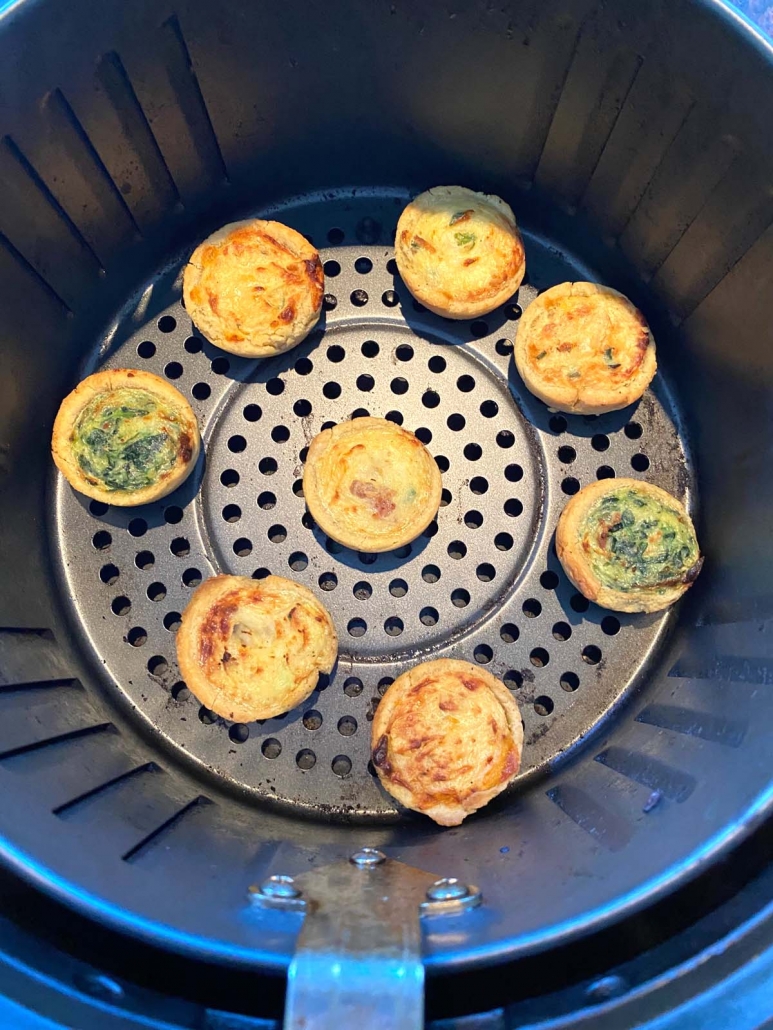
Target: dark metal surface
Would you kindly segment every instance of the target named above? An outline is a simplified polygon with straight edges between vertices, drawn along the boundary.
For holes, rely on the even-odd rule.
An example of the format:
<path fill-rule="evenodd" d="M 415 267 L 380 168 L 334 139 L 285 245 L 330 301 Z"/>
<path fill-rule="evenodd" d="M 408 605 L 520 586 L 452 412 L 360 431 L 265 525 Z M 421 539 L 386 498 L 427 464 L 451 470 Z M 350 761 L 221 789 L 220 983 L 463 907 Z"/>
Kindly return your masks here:
<path fill-rule="evenodd" d="M 678 893 L 675 906 L 706 904 L 685 892 L 690 881 L 733 850 L 768 814 L 771 802 L 768 725 L 773 720 L 769 447 L 773 424 L 770 319 L 773 137 L 770 48 L 716 2 L 465 3 L 441 11 L 429 0 L 321 5 L 134 1 L 119 8 L 72 0 L 63 20 L 29 0 L 3 12 L 0 71 L 0 299 L 0 535 L 6 587 L 0 592 L 0 853 L 13 868 L 89 917 L 174 951 L 227 964 L 285 969 L 299 926 L 246 910 L 245 888 L 275 872 L 299 873 L 373 843 L 403 861 L 481 884 L 488 905 L 425 935 L 426 964 L 434 972 L 547 953 Z M 439 440 L 456 438 L 440 415 L 461 414 L 483 432 L 478 409 L 465 409 L 453 375 L 471 374 L 503 401 L 525 472 L 545 464 L 546 500 L 517 517 L 523 579 L 498 549 L 473 543 L 489 532 L 494 486 L 459 509 L 466 559 L 446 558 L 434 585 L 415 573 L 420 555 L 374 572 L 369 606 L 380 613 L 349 646 L 364 689 L 354 697 L 330 685 L 313 699 L 322 722 L 317 730 L 289 720 L 277 728 L 282 754 L 268 760 L 256 746 L 264 732 L 203 724 L 191 699 L 170 697 L 168 672 L 148 659 L 171 660 L 171 632 L 159 624 L 189 588 L 133 564 L 143 539 L 80 509 L 60 523 L 78 561 L 57 581 L 48 532 L 49 432 L 55 410 L 123 305 L 153 283 L 120 345 L 145 325 L 158 354 L 173 345 L 186 392 L 198 382 L 217 387 L 200 406 L 215 433 L 209 441 L 222 471 L 238 458 L 246 480 L 261 457 L 274 456 L 289 520 L 257 507 L 257 487 L 238 504 L 254 529 L 250 559 L 232 554 L 239 523 L 222 522 L 223 490 L 204 467 L 206 511 L 183 494 L 181 523 L 151 525 L 147 532 L 167 546 L 164 569 L 195 568 L 167 549 L 183 526 L 236 568 L 289 567 L 290 543 L 309 560 L 297 573 L 317 582 L 334 557 L 346 579 L 356 572 L 303 525 L 294 465 L 279 459 L 289 445 L 260 432 L 288 424 L 260 380 L 236 384 L 210 366 L 216 354 L 185 352 L 182 310 L 171 333 L 156 332 L 158 319 L 177 298 L 156 274 L 219 223 L 272 206 L 310 219 L 304 228 L 323 246 L 330 227 L 346 232 L 330 256 L 344 258 L 329 332 L 347 339 L 345 362 L 321 363 L 347 392 L 343 413 L 369 405 L 355 381 L 363 374 L 384 378 L 397 341 L 425 326 L 410 365 L 419 368 L 439 349 L 454 372 L 421 422 Z M 534 287 L 580 273 L 630 293 L 654 323 L 663 373 L 692 432 L 706 570 L 674 620 L 672 637 L 582 749 L 573 743 L 633 677 L 635 640 L 657 632 L 640 618 L 606 639 L 598 609 L 575 612 L 562 579 L 555 590 L 536 585 L 552 555 L 543 549 L 564 475 L 591 482 L 602 461 L 582 420 L 555 436 L 544 408 L 532 412 L 513 381 L 511 408 L 495 333 L 479 337 L 380 301 L 395 285 L 384 264 L 400 196 L 443 180 L 462 182 L 506 196 L 527 229 Z M 417 818 L 392 821 L 387 798 L 371 793 L 366 827 L 344 824 L 357 800 L 345 788 L 375 791 L 364 761 L 368 703 L 378 695 L 379 661 L 401 646 L 432 647 L 429 628 L 403 616 L 431 586 L 458 649 L 491 646 L 491 668 L 532 673 L 543 695 L 520 686 L 537 771 L 571 742 L 569 761 L 548 766 L 457 831 L 441 832 Z M 675 405 L 658 391 L 639 442 L 608 425 L 618 475 L 653 432 L 649 476 L 672 476 L 663 422 Z M 264 412 L 243 453 L 222 448 L 214 425 L 242 419 L 234 397 L 253 390 Z M 541 616 L 516 619 L 518 641 L 498 637 L 497 608 L 469 622 L 494 596 L 499 575 L 512 584 L 504 602 L 540 601 Z M 123 578 L 149 642 L 126 645 L 109 604 Z M 560 655 L 582 663 L 579 639 L 602 649 L 598 666 L 577 665 L 578 691 L 560 690 Z M 95 521 L 121 555 L 115 584 L 99 578 L 111 556 L 89 549 Z M 445 584 L 466 560 L 470 605 L 457 610 Z M 463 476 L 424 550 L 437 546 L 465 489 Z M 358 351 L 372 322 L 389 342 L 372 360 Z M 299 784 L 335 809 L 290 808 Z M 66 575 L 76 577 L 84 619 L 73 619 Z M 288 398 L 304 377 L 276 363 Z M 485 460 L 504 470 L 504 450 L 488 437 Z M 281 771 L 277 803 L 262 770 L 274 762 Z M 569 470 L 558 470 L 558 446 L 578 452 Z M 551 636 L 557 619 L 573 628 L 569 641 Z M 273 524 L 288 530 L 285 542 L 265 540 Z M 313 769 L 295 763 L 302 749 L 315 752 Z M 401 597 L 387 589 L 397 575 L 410 587 Z M 397 638 L 383 630 L 392 616 L 405 624 Z M 479 529 L 463 523 L 470 509 L 485 517 Z M 359 274 L 352 263 L 367 254 L 375 267 Z M 555 707 L 547 717 L 533 707 L 542 695 Z M 545 647 L 548 665 L 531 663 L 533 648 Z M 475 574 L 484 561 L 496 571 L 487 583 Z M 286 199 L 293 192 L 315 200 L 308 208 Z M 359 188 L 347 212 L 343 184 Z M 358 287 L 369 293 L 367 305 L 350 302 Z"/>
<path fill-rule="evenodd" d="M 269 214 L 283 218 L 322 246 L 328 300 L 324 326 L 293 352 L 271 362 L 251 362 L 227 355 L 199 339 L 179 301 L 181 269 L 177 264 L 145 285 L 96 348 L 108 367 L 138 366 L 166 377 L 194 403 L 202 422 L 207 469 L 173 497 L 135 510 L 88 503 L 59 478 L 54 531 L 61 554 L 63 589 L 111 691 L 123 693 L 132 709 L 159 732 L 159 744 L 173 744 L 227 781 L 271 802 L 328 816 L 394 818 L 398 810 L 370 768 L 370 721 L 387 684 L 418 661 L 447 656 L 478 662 L 507 683 L 521 707 L 526 739 L 522 778 L 566 757 L 636 681 L 662 634 L 669 615 L 631 616 L 593 610 L 566 580 L 552 548 L 556 520 L 570 493 L 601 475 L 644 477 L 690 502 L 691 471 L 679 433 L 679 419 L 663 377 L 638 405 L 601 417 L 551 415 L 521 384 L 511 357 L 519 315 L 538 290 L 586 274 L 574 259 L 528 236 L 529 280 L 511 304 L 484 321 L 453 323 L 419 311 L 393 271 L 393 248 L 357 242 L 364 234 L 390 239 L 405 196 L 372 196 L 301 203 Z M 338 667 L 299 709 L 259 724 L 233 725 L 203 709 L 180 680 L 173 641 L 180 615 L 201 578 L 220 572 L 247 575 L 284 574 L 307 585 L 330 609 L 340 638 Z M 421 436 L 442 469 L 444 492 L 438 517 L 415 543 L 385 555 L 357 554 L 324 537 L 305 511 L 301 480 L 307 444 L 323 427 L 360 413 L 392 418 Z"/>

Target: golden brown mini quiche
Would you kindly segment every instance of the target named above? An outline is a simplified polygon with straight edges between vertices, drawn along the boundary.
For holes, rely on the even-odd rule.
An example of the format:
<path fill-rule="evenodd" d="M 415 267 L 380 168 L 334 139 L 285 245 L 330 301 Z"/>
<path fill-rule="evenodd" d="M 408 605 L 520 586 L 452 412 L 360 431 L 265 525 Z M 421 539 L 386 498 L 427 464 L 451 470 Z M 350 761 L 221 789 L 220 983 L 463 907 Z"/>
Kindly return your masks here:
<path fill-rule="evenodd" d="M 480 193 L 458 186 L 432 188 L 418 196 L 403 210 L 397 225 L 395 255 L 399 273 L 413 296 L 434 313 L 453 319 L 475 318 L 489 313 L 510 298 L 518 289 L 525 273 L 525 252 L 512 209 L 499 197 Z"/>
<path fill-rule="evenodd" d="M 268 357 L 290 349 L 302 341 L 319 320 L 324 290 L 324 275 L 318 251 L 299 233 L 277 221 L 252 220 L 228 224 L 196 247 L 184 272 L 183 290 L 186 309 L 198 329 L 215 345 L 234 354 L 250 357 Z"/>
<path fill-rule="evenodd" d="M 383 786 L 405 807 L 421 812 L 443 826 L 456 826 L 503 791 L 516 775 L 520 766 L 524 734 L 518 706 L 506 687 L 490 673 L 463 660 L 441 659 L 420 664 L 398 677 L 388 689 L 376 710 L 372 730 L 372 760 Z"/>
<path fill-rule="evenodd" d="M 551 407 L 569 413 L 599 414 L 623 408 L 639 399 L 651 382 L 657 367 L 654 340 L 645 319 L 629 300 L 613 289 L 586 282 L 558 284 L 541 294 L 526 308 L 518 326 L 514 356 L 518 371 L 529 390 Z"/>
<path fill-rule="evenodd" d="M 96 373 L 83 380 L 62 402 L 53 426 L 52 451 L 54 462 L 73 488 L 94 499 L 117 506 L 141 505 L 166 496 L 184 482 L 195 466 L 201 446 L 198 426 L 191 406 L 181 393 L 163 379 L 142 370 L 115 369 Z"/>
<path fill-rule="evenodd" d="M 382 552 L 401 546 L 415 539 L 431 522 L 439 507 L 442 487 L 440 472 L 432 456 L 413 434 L 385 419 L 363 417 L 339 424 L 318 434 L 310 445 L 303 476 L 304 495 L 310 512 L 324 533 L 344 545 L 365 552 Z"/>
<path fill-rule="evenodd" d="M 673 496 L 656 486 L 634 479 L 607 479 L 590 484 L 572 497 L 560 517 L 556 534 L 556 552 L 569 578 L 587 598 L 606 608 L 626 612 L 651 612 L 665 608 L 675 602 L 695 581 L 703 564 L 693 524 L 683 505 Z"/>
<path fill-rule="evenodd" d="M 320 673 L 330 673 L 337 656 L 337 635 L 328 611 L 305 586 L 275 575 L 259 580 L 239 576 L 221 575 L 208 579 L 197 588 L 184 612 L 176 640 L 179 670 L 186 684 L 203 705 L 226 719 L 243 722 L 270 718 L 287 712 L 306 699 L 314 690 Z"/>

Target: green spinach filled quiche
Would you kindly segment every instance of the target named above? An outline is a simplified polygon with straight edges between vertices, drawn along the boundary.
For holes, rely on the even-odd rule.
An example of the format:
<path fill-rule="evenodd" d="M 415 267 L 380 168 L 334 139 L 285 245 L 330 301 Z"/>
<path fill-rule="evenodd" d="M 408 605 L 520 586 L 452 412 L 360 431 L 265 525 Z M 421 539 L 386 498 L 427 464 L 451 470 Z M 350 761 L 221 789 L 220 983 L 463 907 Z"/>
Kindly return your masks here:
<path fill-rule="evenodd" d="M 93 374 L 80 383 L 62 402 L 54 424 L 51 448 L 54 462 L 73 488 L 94 499 L 117 506 L 141 505 L 166 496 L 183 483 L 195 466 L 201 447 L 198 425 L 190 404 L 173 386 L 155 375 L 139 370 L 117 369 Z"/>
<path fill-rule="evenodd" d="M 697 578 L 703 563 L 693 524 L 683 505 L 667 492 L 653 485 L 633 479 L 609 479 L 586 486 L 570 500 L 560 517 L 556 533 L 557 554 L 569 578 L 585 597 L 606 608 L 626 612 L 651 612 L 665 608 L 678 600 Z"/>

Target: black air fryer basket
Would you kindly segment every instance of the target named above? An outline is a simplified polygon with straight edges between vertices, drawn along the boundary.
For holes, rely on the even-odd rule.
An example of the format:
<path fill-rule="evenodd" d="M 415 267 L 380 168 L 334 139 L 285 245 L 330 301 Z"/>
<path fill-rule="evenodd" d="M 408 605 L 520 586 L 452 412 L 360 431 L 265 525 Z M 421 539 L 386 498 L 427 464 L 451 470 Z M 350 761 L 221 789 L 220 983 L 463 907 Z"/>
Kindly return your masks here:
<path fill-rule="evenodd" d="M 603 971 L 700 918 L 762 863 L 771 796 L 773 552 L 771 529 L 773 67 L 769 46 L 719 2 L 472 2 L 149 2 L 23 1 L 5 9 L 0 27 L 0 355 L 0 535 L 4 567 L 0 617 L 0 855 L 32 889 L 21 906 L 39 929 L 69 927 L 68 950 L 91 949 L 162 991 L 277 1017 L 281 985 L 305 917 L 306 948 L 293 982 L 319 1015 L 345 992 L 396 997 L 385 978 L 395 926 L 373 933 L 373 911 L 407 930 L 404 970 L 418 974 L 420 945 L 434 1014 L 483 1010 Z M 512 790 L 453 830 L 397 809 L 369 765 L 370 722 L 387 685 L 415 662 L 444 655 L 482 664 L 514 691 L 525 721 L 524 767 Z M 231 724 L 202 708 L 179 677 L 174 636 L 193 587 L 215 572 L 295 577 L 328 605 L 341 637 L 339 664 L 297 711 L 261 723 Z M 207 458 L 179 492 L 144 508 L 110 508 L 77 495 L 54 473 L 49 453 L 51 424 L 61 398 L 84 376 L 102 367 L 138 367 L 166 377 L 191 401 L 202 428 Z M 280 219 L 309 237 L 326 263 L 324 318 L 303 345 L 259 363 L 223 353 L 199 337 L 181 302 L 181 270 L 194 245 L 225 222 L 252 216 Z M 599 478 L 640 477 L 681 497 L 693 513 L 707 564 L 696 586 L 672 612 L 622 615 L 592 606 L 570 585 L 556 558 L 552 531 L 568 496 Z M 641 403 L 601 417 L 554 414 L 525 390 L 511 358 L 521 312 L 542 289 L 572 279 L 604 282 L 630 296 L 654 327 L 660 371 Z M 323 424 L 366 413 L 392 419 L 423 439 L 444 473 L 439 516 L 414 544 L 385 555 L 357 554 L 324 537 L 305 511 L 301 477 L 308 444 Z M 525 236 L 528 276 L 512 301 L 484 320 L 449 322 L 424 311 L 403 287 L 392 256 L 396 220 L 409 197 L 430 186 L 457 183 L 505 197 Z M 364 986 L 329 972 L 348 933 L 377 949 Z M 444 889 L 456 911 L 418 910 L 429 883 L 455 877 Z M 608 975 L 589 1003 L 602 1005 L 624 992 L 624 981 Z M 388 856 L 382 866 L 348 861 L 365 846 Z M 117 1006 L 123 989 L 108 978 L 96 994 Z M 326 926 L 312 925 L 320 889 Z"/>

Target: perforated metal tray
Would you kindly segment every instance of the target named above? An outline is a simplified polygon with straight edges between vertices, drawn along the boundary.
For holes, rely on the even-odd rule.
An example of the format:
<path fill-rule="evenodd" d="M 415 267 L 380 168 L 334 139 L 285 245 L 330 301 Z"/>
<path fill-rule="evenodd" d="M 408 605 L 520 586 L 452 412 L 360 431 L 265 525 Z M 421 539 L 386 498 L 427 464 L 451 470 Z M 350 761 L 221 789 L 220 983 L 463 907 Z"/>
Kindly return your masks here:
<path fill-rule="evenodd" d="M 185 487 L 160 503 L 136 509 L 111 508 L 85 500 L 57 482 L 56 526 L 64 588 L 75 620 L 107 684 L 166 744 L 257 799 L 331 817 L 390 820 L 400 817 L 396 805 L 380 786 L 369 763 L 370 720 L 387 686 L 410 664 L 448 655 L 479 663 L 504 680 L 520 704 L 525 727 L 523 778 L 543 771 L 577 745 L 633 685 L 666 629 L 669 614 L 627 616 L 601 611 L 576 593 L 562 572 L 553 547 L 554 526 L 567 497 L 598 476 L 644 477 L 692 503 L 691 474 L 676 407 L 661 376 L 638 405 L 598 418 L 553 414 L 526 391 L 514 369 L 511 353 L 521 311 L 542 288 L 589 275 L 536 238 L 526 238 L 528 276 L 517 297 L 484 321 L 455 322 L 439 319 L 414 302 L 397 276 L 390 242 L 405 195 L 385 192 L 368 196 L 329 195 L 307 198 L 270 213 L 305 233 L 321 251 L 326 273 L 325 315 L 305 343 L 275 360 L 255 363 L 226 354 L 199 338 L 181 303 L 181 274 L 187 251 L 145 285 L 99 341 L 92 367 L 140 367 L 166 377 L 191 400 L 201 423 L 207 456 Z M 330 609 L 340 636 L 339 664 L 302 706 L 282 717 L 251 725 L 229 724 L 201 707 L 179 678 L 173 637 L 193 587 L 215 572 L 290 576 L 309 586 Z M 362 414 L 387 417 L 418 434 L 443 472 L 443 500 L 437 518 L 414 544 L 385 555 L 357 554 L 324 537 L 305 509 L 301 473 L 309 442 L 323 427 Z"/>

